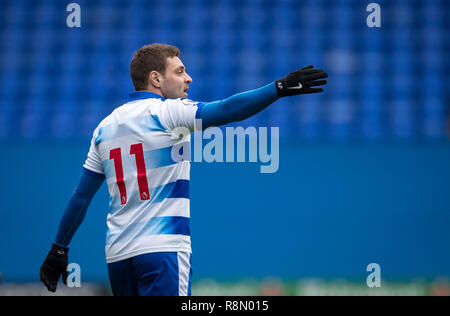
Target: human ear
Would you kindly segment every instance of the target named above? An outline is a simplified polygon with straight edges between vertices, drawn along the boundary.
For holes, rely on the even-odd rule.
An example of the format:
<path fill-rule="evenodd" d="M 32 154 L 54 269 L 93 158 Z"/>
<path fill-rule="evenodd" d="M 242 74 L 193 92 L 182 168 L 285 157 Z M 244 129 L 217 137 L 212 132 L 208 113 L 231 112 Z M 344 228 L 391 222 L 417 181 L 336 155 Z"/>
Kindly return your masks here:
<path fill-rule="evenodd" d="M 162 76 L 156 71 L 151 71 L 149 75 L 149 83 L 155 87 L 158 88 L 162 87 L 161 86 L 161 82 Z"/>

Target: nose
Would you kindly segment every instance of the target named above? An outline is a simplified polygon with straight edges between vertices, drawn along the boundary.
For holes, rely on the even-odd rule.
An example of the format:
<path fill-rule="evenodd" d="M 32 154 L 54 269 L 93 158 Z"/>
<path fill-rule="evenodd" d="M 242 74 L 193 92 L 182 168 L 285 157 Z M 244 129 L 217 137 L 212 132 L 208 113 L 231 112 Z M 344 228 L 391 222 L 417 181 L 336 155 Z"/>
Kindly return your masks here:
<path fill-rule="evenodd" d="M 189 84 L 193 82 L 191 81 L 193 81 L 191 77 L 186 73 L 186 82 Z"/>

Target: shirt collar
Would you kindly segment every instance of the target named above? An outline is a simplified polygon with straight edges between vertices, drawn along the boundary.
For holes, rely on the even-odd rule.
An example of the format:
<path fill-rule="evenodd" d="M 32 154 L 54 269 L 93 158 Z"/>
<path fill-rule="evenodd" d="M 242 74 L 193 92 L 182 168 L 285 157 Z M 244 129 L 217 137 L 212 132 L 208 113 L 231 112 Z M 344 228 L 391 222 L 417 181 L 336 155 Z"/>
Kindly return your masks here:
<path fill-rule="evenodd" d="M 158 98 L 164 101 L 165 99 L 161 96 L 155 93 L 146 91 L 135 91 L 131 93 L 129 93 L 128 97 L 127 102 L 129 102 L 142 99 L 153 98 Z"/>

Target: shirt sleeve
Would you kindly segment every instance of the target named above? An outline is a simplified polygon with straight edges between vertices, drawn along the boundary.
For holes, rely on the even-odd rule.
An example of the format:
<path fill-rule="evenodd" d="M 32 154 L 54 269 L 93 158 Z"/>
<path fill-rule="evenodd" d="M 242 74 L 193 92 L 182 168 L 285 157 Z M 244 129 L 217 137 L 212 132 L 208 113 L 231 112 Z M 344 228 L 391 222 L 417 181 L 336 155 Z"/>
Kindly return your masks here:
<path fill-rule="evenodd" d="M 162 124 L 170 131 L 176 133 L 178 129 L 183 128 L 191 133 L 197 130 L 196 125 L 196 116 L 198 109 L 202 107 L 206 103 L 194 101 L 184 98 L 180 99 L 168 99 L 164 101 L 163 105 L 160 110 L 160 119 Z"/>
<path fill-rule="evenodd" d="M 236 94 L 223 100 L 216 101 L 207 103 L 198 109 L 197 118 L 201 119 L 203 130 L 211 126 L 219 126 L 234 122 L 243 120 L 256 114 L 277 100 L 279 98 L 274 82 L 260 88 Z"/>
<path fill-rule="evenodd" d="M 86 169 L 95 173 L 104 175 L 103 165 L 102 164 L 102 160 L 100 156 L 98 147 L 96 144 L 96 139 L 98 136 L 99 130 L 98 126 L 94 131 L 88 155 L 86 160 L 83 166 Z"/>
<path fill-rule="evenodd" d="M 68 247 L 75 233 L 82 222 L 93 197 L 101 186 L 105 179 L 105 177 L 94 174 L 90 171 L 84 169 L 78 184 L 74 191 L 71 199 L 68 204 L 60 222 L 60 225 L 55 240 L 56 244 L 63 247 Z"/>

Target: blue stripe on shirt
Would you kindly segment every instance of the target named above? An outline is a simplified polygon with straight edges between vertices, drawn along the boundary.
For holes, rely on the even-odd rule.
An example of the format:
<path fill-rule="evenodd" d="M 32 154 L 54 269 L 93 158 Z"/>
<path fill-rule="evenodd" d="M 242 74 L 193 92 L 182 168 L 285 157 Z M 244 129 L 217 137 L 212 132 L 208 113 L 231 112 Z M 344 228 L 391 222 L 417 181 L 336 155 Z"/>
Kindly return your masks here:
<path fill-rule="evenodd" d="M 128 193 L 128 200 L 126 205 L 144 204 L 144 207 L 154 203 L 159 203 L 163 202 L 166 198 L 182 198 L 189 199 L 189 187 L 190 181 L 185 179 L 181 179 L 174 182 L 167 183 L 167 184 L 155 187 L 150 189 L 150 200 L 146 200 L 142 201 L 140 198 L 140 195 L 138 191 Z M 121 204 L 120 195 L 116 195 L 111 198 L 110 205 L 110 210 L 111 214 L 113 214 L 125 206 Z"/>
<path fill-rule="evenodd" d="M 124 241 L 129 240 L 130 236 L 140 236 L 138 237 L 153 235 L 165 235 L 169 234 L 190 236 L 190 220 L 188 217 L 176 216 L 168 216 L 164 217 L 155 217 L 151 218 L 145 223 L 133 223 L 128 226 L 125 235 L 121 229 L 118 229 L 114 231 L 108 230 L 106 244 L 107 246 L 113 243 L 120 243 L 122 238 Z M 118 240 L 115 238 L 119 236 Z"/>
<path fill-rule="evenodd" d="M 149 115 L 145 116 L 140 116 L 131 118 L 124 123 L 123 124 L 113 123 L 104 126 L 100 128 L 97 136 L 95 142 L 96 145 L 109 140 L 130 135 L 136 135 L 143 134 L 147 133 L 151 131 L 165 131 L 166 129 L 162 124 L 158 116 L 156 115 Z"/>

